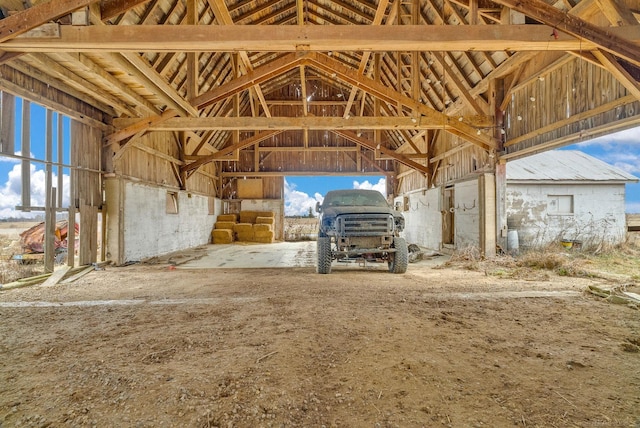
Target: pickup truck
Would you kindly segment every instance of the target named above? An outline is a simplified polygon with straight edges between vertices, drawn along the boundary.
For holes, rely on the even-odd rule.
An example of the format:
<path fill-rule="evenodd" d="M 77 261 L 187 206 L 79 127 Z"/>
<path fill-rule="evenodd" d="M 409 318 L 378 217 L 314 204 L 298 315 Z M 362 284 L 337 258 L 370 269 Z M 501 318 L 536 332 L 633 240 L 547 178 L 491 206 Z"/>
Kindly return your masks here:
<path fill-rule="evenodd" d="M 382 194 L 374 190 L 351 189 L 353 190 L 335 190 L 327 193 L 322 203 L 317 203 L 316 210 L 319 214 L 319 228 L 317 244 L 317 272 L 321 274 L 331 273 L 331 265 L 334 260 L 353 259 L 361 259 L 374 262 L 387 262 L 391 273 L 405 273 L 408 265 L 408 249 L 406 240 L 398 235 L 404 228 L 404 216 L 391 208 Z"/>

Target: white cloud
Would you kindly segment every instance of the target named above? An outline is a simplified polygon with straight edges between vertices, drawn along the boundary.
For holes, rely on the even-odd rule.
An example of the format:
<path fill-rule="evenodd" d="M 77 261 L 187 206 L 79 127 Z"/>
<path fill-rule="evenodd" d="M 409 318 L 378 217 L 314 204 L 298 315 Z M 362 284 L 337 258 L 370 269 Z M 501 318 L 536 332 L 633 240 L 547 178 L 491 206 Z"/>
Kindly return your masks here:
<path fill-rule="evenodd" d="M 0 189 L 0 218 L 32 218 L 43 212 L 22 212 L 15 209 L 16 206 L 22 205 L 21 190 L 21 164 L 16 164 L 8 174 L 8 179 Z M 44 206 L 46 194 L 45 189 L 45 171 L 36 169 L 33 163 L 30 168 L 31 194 L 31 206 Z M 69 175 L 63 175 L 63 206 L 68 206 L 69 202 L 68 192 L 69 188 Z M 55 186 L 57 183 L 57 177 L 54 173 L 52 180 Z"/>
<path fill-rule="evenodd" d="M 379 179 L 379 181 L 375 184 L 370 183 L 367 179 L 361 183 L 357 181 L 353 181 L 353 189 L 357 189 L 378 190 L 383 196 L 387 197 L 386 182 L 386 178 L 384 177 Z"/>
<path fill-rule="evenodd" d="M 310 208 L 315 216 L 316 215 L 315 208 L 317 202 L 322 202 L 323 196 L 316 192 L 313 198 L 306 193 L 294 189 L 296 188 L 295 184 L 289 184 L 285 178 L 284 186 L 285 200 L 285 216 L 307 216 Z"/>
<path fill-rule="evenodd" d="M 584 147 L 597 145 L 602 146 L 609 146 L 613 143 L 624 144 L 636 144 L 640 143 L 640 127 L 636 127 L 607 135 L 583 142 L 577 144 L 578 147 Z"/>

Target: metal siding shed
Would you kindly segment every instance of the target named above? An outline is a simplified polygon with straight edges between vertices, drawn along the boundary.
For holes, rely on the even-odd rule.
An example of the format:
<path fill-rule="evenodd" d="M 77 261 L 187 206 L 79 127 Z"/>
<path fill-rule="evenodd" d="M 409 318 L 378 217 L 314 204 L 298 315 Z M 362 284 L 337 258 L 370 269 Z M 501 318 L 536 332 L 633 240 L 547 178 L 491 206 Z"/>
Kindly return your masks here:
<path fill-rule="evenodd" d="M 538 182 L 542 181 L 561 182 L 599 182 L 616 183 L 639 182 L 638 178 L 620 169 L 580 151 L 574 150 L 551 150 L 507 163 L 506 174 L 507 182 Z"/>

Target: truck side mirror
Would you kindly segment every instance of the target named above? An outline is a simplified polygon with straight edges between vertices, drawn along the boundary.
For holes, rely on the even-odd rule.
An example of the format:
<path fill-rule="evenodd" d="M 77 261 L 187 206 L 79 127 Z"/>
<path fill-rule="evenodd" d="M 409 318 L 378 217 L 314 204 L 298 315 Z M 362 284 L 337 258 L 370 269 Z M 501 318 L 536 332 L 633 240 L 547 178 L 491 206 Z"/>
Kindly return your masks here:
<path fill-rule="evenodd" d="M 321 206 L 319 201 L 317 202 L 316 203 L 316 208 L 315 206 L 316 212 L 320 213 L 321 211 Z"/>

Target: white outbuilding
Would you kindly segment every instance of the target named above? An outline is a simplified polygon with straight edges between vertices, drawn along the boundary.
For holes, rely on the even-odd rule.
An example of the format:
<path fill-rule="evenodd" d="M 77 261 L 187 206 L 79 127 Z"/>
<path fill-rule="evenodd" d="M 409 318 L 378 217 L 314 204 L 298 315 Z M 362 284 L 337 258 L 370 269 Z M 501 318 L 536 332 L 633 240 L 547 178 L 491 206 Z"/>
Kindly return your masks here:
<path fill-rule="evenodd" d="M 553 150 L 508 162 L 506 170 L 507 187 L 506 191 L 507 221 L 509 231 L 517 233 L 519 247 L 523 248 L 541 246 L 553 242 L 578 242 L 584 245 L 607 243 L 615 244 L 624 241 L 626 232 L 625 207 L 625 184 L 640 181 L 637 177 L 582 152 L 570 150 Z"/>

